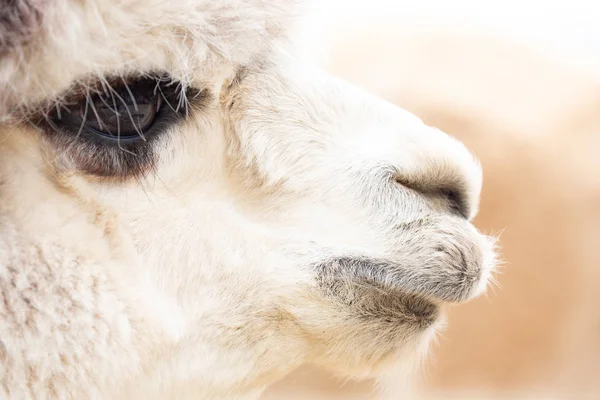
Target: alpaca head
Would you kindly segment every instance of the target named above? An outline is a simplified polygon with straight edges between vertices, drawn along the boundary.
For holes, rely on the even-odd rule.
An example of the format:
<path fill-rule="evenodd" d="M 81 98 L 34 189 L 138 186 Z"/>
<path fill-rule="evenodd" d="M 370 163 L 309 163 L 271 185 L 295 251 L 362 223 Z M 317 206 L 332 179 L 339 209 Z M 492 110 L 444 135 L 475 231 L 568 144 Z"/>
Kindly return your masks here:
<path fill-rule="evenodd" d="M 7 319 L 1 348 L 13 364 L 0 378 L 10 392 L 7 376 L 36 363 L 43 366 L 40 380 L 60 376 L 61 384 L 40 383 L 39 388 L 58 387 L 67 392 L 127 393 L 190 393 L 203 397 L 253 393 L 304 362 L 316 363 L 348 376 L 373 374 L 422 348 L 437 326 L 443 304 L 468 301 L 483 292 L 494 264 L 490 241 L 472 226 L 481 186 L 481 168 L 461 143 L 403 111 L 305 64 L 285 48 L 296 5 L 293 1 L 128 0 L 124 1 L 21 0 L 0 19 L 0 257 L 0 286 L 14 308 L 28 310 L 43 321 L 32 326 Z M 23 349 L 39 344 L 56 356 L 17 357 L 18 334 L 29 338 Z M 62 362 L 85 339 L 93 342 L 85 360 Z M 76 321 L 87 321 L 94 328 L 84 333 Z M 68 308 L 64 297 L 84 306 Z M 72 321 L 66 327 L 50 314 Z M 27 291 L 11 286 L 17 280 Z"/>

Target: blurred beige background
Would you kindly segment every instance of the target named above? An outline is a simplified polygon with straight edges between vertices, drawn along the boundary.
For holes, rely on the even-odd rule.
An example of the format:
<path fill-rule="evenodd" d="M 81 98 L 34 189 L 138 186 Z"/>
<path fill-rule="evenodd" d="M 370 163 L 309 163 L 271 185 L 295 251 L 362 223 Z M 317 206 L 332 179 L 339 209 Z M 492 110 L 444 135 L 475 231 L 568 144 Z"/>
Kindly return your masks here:
<path fill-rule="evenodd" d="M 330 45 L 330 58 L 323 61 L 326 69 L 420 116 L 424 121 L 462 139 L 483 163 L 484 181 L 481 210 L 475 224 L 486 233 L 501 233 L 502 257 L 507 263 L 498 279 L 501 285 L 486 297 L 449 310 L 449 324 L 424 369 L 417 399 L 600 399 L 600 23 L 600 4 L 575 1 L 455 1 L 429 0 L 413 1 L 391 0 L 349 1 L 335 0 L 320 10 L 326 33 L 319 33 L 320 44 Z M 341 382 L 307 367 L 277 384 L 264 399 L 375 399 L 370 382 Z"/>

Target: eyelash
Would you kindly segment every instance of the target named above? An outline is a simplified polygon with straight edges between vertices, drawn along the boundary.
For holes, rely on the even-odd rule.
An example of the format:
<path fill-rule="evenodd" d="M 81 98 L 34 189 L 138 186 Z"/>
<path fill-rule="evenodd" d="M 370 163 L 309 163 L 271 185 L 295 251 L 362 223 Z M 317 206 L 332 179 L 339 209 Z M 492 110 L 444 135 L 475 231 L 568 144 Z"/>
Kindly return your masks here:
<path fill-rule="evenodd" d="M 165 74 L 114 80 L 110 87 L 103 85 L 104 90 L 92 93 L 88 90 L 84 97 L 79 97 L 78 101 L 70 101 L 55 105 L 52 110 L 34 124 L 40 127 L 45 139 L 49 142 L 59 155 L 65 156 L 77 170 L 95 176 L 121 180 L 146 174 L 154 168 L 158 157 L 158 143 L 164 143 L 164 137 L 170 128 L 186 119 L 191 107 L 197 107 L 206 97 L 206 93 L 197 89 L 189 88 L 184 89 L 182 84 L 169 78 Z M 136 122 L 140 122 L 139 112 L 135 121 L 130 110 L 135 106 L 135 111 L 144 110 L 144 104 L 155 105 L 148 100 L 150 96 L 156 96 L 156 108 L 149 126 L 143 131 Z M 136 134 L 121 135 L 120 128 L 116 135 L 109 128 L 106 134 L 102 129 L 108 126 L 102 117 L 112 118 L 118 128 L 121 120 L 135 128 Z M 154 93 L 149 95 L 149 84 L 154 85 Z M 135 90 L 141 88 L 146 91 L 141 94 Z M 124 109 L 130 121 L 124 120 Z M 98 111 L 98 104 L 104 110 Z M 151 110 L 146 106 L 145 111 Z M 142 104 L 138 106 L 141 98 Z"/>

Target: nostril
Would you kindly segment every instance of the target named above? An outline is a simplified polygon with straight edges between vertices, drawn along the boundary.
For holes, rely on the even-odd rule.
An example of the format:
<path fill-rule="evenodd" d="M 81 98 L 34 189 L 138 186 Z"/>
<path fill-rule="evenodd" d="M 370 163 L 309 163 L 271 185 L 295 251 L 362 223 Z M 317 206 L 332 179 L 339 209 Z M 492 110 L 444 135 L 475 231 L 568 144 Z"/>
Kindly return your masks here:
<path fill-rule="evenodd" d="M 445 188 L 439 190 L 440 195 L 446 199 L 448 203 L 450 210 L 451 211 L 467 219 L 469 215 L 470 211 L 464 194 L 465 192 L 464 190 Z"/>
<path fill-rule="evenodd" d="M 467 190 L 461 187 L 460 183 L 456 183 L 453 187 L 449 186 L 441 187 L 429 184 L 429 182 L 411 182 L 395 175 L 395 181 L 404 187 L 418 192 L 429 197 L 435 197 L 440 198 L 447 204 L 449 211 L 462 217 L 469 219 L 471 211 L 467 195 Z"/>

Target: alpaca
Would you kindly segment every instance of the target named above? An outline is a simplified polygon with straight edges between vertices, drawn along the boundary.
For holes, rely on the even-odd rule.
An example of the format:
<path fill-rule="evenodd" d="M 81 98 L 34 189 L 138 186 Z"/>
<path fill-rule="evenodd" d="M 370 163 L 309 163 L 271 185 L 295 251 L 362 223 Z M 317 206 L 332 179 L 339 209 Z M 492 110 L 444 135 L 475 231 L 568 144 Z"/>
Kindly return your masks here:
<path fill-rule="evenodd" d="M 477 211 L 482 175 L 478 162 L 461 143 L 410 114 L 312 67 L 293 51 L 294 25 L 304 6 L 295 1 L 123 0 L 117 1 L 21 0 L 3 5 L 0 14 L 0 382 L 0 398 L 215 399 L 256 399 L 266 387 L 304 363 L 319 365 L 343 376 L 385 377 L 417 362 L 442 324 L 444 305 L 465 302 L 483 293 L 495 266 L 493 242 L 470 223 Z"/>

